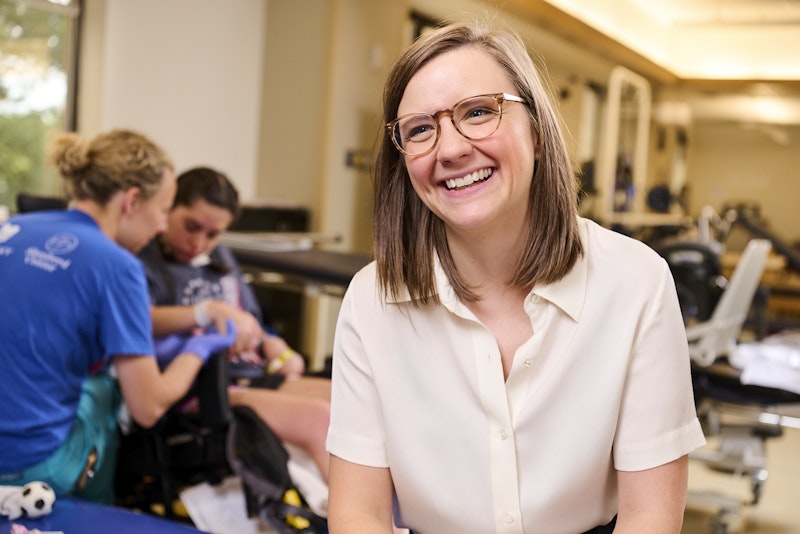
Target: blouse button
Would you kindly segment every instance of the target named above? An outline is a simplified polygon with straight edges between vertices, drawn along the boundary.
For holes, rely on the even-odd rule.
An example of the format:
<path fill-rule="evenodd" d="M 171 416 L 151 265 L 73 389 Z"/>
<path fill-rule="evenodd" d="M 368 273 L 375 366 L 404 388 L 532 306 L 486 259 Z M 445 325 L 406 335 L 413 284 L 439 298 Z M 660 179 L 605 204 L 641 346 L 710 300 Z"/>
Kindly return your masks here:
<path fill-rule="evenodd" d="M 513 523 L 514 519 L 513 518 L 510 514 L 506 513 L 503 516 L 503 521 L 504 519 L 505 523 L 509 524 Z"/>
<path fill-rule="evenodd" d="M 538 295 L 533 295 L 532 299 L 531 299 L 534 304 L 538 304 L 541 302 L 542 298 Z"/>
<path fill-rule="evenodd" d="M 523 366 L 527 368 L 531 367 L 532 363 L 532 359 L 528 358 L 523 361 Z"/>
<path fill-rule="evenodd" d="M 498 437 L 502 440 L 506 440 L 508 437 L 508 433 L 504 430 L 500 430 L 498 433 Z"/>

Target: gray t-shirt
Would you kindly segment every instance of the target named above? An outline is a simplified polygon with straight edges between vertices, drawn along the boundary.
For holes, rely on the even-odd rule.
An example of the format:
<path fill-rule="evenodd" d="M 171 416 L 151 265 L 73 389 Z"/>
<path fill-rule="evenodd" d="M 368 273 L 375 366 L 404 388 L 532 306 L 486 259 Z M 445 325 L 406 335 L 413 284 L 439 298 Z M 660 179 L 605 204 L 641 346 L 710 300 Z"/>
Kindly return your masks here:
<path fill-rule="evenodd" d="M 262 313 L 251 288 L 243 279 L 237 263 L 230 249 L 222 245 L 217 246 L 206 261 L 199 265 L 174 262 L 164 251 L 157 237 L 137 254 L 144 265 L 152 306 L 194 305 L 206 299 L 211 299 L 225 302 L 232 306 L 250 312 L 262 322 Z"/>

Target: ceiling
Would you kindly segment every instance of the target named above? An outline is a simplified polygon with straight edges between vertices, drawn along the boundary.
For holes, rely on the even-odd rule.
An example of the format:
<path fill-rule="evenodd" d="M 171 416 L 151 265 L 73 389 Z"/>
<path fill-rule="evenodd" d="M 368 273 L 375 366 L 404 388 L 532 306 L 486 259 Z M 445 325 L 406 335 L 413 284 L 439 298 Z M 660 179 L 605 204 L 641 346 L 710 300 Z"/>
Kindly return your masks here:
<path fill-rule="evenodd" d="M 571 43 L 590 50 L 649 79 L 660 91 L 660 99 L 673 99 L 690 103 L 694 118 L 710 120 L 733 120 L 738 122 L 778 125 L 800 125 L 800 0 L 483 0 L 562 37 Z"/>
<path fill-rule="evenodd" d="M 687 80 L 747 80 L 800 82 L 800 4 L 800 0 L 545 0 L 548 4 L 613 39 L 679 78 Z"/>
<path fill-rule="evenodd" d="M 632 0 L 639 8 L 669 24 L 676 25 L 727 25 L 732 24 L 749 26 L 788 25 L 800 25 L 800 0 L 662 0 L 658 1 L 648 0 Z"/>

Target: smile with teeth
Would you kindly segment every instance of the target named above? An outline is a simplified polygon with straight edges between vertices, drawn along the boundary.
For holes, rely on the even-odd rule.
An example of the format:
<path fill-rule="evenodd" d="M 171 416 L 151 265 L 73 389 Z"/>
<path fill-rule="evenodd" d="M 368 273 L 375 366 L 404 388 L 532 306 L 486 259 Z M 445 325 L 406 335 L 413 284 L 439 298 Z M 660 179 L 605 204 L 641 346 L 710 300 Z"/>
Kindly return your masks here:
<path fill-rule="evenodd" d="M 461 189 L 469 186 L 476 182 L 483 181 L 489 178 L 493 174 L 493 170 L 487 168 L 485 169 L 481 169 L 459 178 L 445 180 L 446 189 L 450 190 Z"/>

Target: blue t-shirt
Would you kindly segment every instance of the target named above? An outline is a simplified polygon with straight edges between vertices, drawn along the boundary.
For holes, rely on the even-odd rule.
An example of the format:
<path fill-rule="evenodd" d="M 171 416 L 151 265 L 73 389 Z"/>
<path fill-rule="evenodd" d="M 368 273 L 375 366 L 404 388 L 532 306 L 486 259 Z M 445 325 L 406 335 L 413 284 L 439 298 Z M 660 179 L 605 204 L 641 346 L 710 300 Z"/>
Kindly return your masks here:
<path fill-rule="evenodd" d="M 19 471 L 46 459 L 64 442 L 73 424 L 83 381 L 93 371 L 103 366 L 112 355 L 151 355 L 153 351 L 146 279 L 141 265 L 134 256 L 103 234 L 95 221 L 80 210 L 35 212 L 14 217 L 0 227 L 0 474 Z"/>

